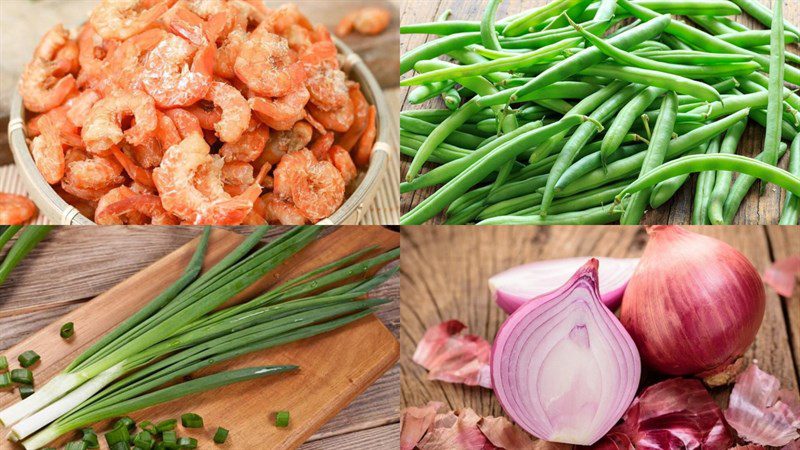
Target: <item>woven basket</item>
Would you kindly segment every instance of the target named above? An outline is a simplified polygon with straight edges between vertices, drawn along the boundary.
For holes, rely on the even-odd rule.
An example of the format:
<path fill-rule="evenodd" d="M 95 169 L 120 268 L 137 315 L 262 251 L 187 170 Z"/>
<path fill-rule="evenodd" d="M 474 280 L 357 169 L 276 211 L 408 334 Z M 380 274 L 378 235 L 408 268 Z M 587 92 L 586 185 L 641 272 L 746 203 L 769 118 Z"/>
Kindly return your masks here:
<path fill-rule="evenodd" d="M 360 83 L 364 94 L 370 104 L 375 105 L 377 112 L 376 116 L 377 136 L 368 169 L 359 177 L 359 183 L 354 191 L 345 201 L 342 206 L 329 217 L 317 223 L 323 225 L 346 224 L 358 224 L 379 187 L 393 148 L 390 142 L 390 112 L 381 88 L 377 81 L 361 58 L 342 42 L 334 37 L 335 44 L 339 50 L 342 67 L 349 78 Z M 27 144 L 25 132 L 25 112 L 19 92 L 15 88 L 12 100 L 8 130 L 10 147 L 22 180 L 26 187 L 30 196 L 44 215 L 54 224 L 67 225 L 85 225 L 95 223 L 89 218 L 85 217 L 76 209 L 63 200 L 45 180 L 36 167 Z"/>

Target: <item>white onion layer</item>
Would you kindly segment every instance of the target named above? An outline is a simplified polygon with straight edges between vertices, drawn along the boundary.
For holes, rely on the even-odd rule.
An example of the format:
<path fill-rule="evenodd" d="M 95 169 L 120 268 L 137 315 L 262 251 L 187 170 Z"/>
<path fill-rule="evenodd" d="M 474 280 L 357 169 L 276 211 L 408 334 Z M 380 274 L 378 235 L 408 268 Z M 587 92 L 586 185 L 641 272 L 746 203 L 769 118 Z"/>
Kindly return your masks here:
<path fill-rule="evenodd" d="M 582 266 L 588 261 L 591 257 L 575 257 L 570 258 L 540 261 L 515 267 L 495 275 L 489 279 L 489 285 L 492 296 L 497 304 L 508 313 L 512 313 L 523 304 L 535 297 L 549 293 L 561 287 Z M 627 285 L 639 262 L 639 258 L 620 258 L 598 257 L 599 266 L 600 293 L 602 302 L 610 309 L 614 310 L 619 306 Z"/>
<path fill-rule="evenodd" d="M 617 423 L 634 398 L 641 374 L 640 358 L 633 341 L 617 319 L 601 301 L 597 286 L 597 259 L 591 259 L 559 289 L 526 303 L 510 316 L 498 332 L 493 349 L 491 363 L 493 388 L 506 413 L 526 431 L 544 440 L 580 445 L 590 445 L 600 439 Z"/>

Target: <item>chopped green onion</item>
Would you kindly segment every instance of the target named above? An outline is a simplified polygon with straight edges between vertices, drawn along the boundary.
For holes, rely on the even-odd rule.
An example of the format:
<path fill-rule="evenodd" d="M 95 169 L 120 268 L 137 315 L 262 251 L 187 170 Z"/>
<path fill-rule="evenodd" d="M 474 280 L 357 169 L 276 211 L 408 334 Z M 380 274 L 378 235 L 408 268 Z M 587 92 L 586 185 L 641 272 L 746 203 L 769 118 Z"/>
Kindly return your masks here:
<path fill-rule="evenodd" d="M 276 426 L 279 427 L 288 427 L 289 423 L 290 415 L 288 411 L 279 411 L 276 415 Z"/>
<path fill-rule="evenodd" d="M 96 434 L 92 428 L 87 428 L 83 430 L 83 436 L 82 441 L 87 442 L 87 449 L 99 449 L 99 442 L 98 438 Z"/>
<path fill-rule="evenodd" d="M 159 432 L 154 424 L 150 421 L 142 421 L 139 426 L 142 430 L 146 431 L 152 435 L 156 435 L 160 433 Z"/>
<path fill-rule="evenodd" d="M 177 420 L 175 419 L 169 419 L 158 423 L 156 426 L 156 430 L 160 433 L 162 433 L 166 431 L 170 431 L 175 429 L 177 425 Z"/>
<path fill-rule="evenodd" d="M 29 386 L 19 386 L 19 391 L 21 399 L 25 399 L 29 397 L 34 394 L 35 391 L 33 387 Z"/>
<path fill-rule="evenodd" d="M 88 448 L 86 443 L 82 441 L 75 441 L 68 443 L 65 448 L 65 450 L 87 450 L 87 447 Z"/>
<path fill-rule="evenodd" d="M 110 446 L 110 450 L 130 450 L 130 445 L 126 442 L 116 442 L 116 443 Z"/>
<path fill-rule="evenodd" d="M 64 339 L 70 339 L 74 334 L 74 323 L 72 322 L 68 322 L 63 325 L 62 326 L 60 330 L 60 336 Z"/>
<path fill-rule="evenodd" d="M 130 435 L 127 426 L 120 426 L 113 429 L 113 430 L 105 434 L 106 441 L 110 447 L 119 442 L 123 442 L 127 445 L 130 439 Z"/>
<path fill-rule="evenodd" d="M 19 384 L 29 385 L 33 385 L 33 375 L 31 371 L 27 369 L 15 369 L 10 372 L 12 381 Z"/>
<path fill-rule="evenodd" d="M 0 371 L 7 371 L 8 367 L 8 361 L 6 356 L 0 356 Z"/>
<path fill-rule="evenodd" d="M 178 447 L 177 440 L 177 436 L 175 431 L 165 431 L 162 435 L 162 441 L 165 449 L 177 449 Z"/>
<path fill-rule="evenodd" d="M 203 418 L 197 414 L 193 413 L 186 413 L 181 416 L 181 422 L 184 428 L 204 428 L 204 423 Z"/>
<path fill-rule="evenodd" d="M 117 428 L 122 426 L 127 427 L 128 431 L 132 431 L 136 429 L 136 423 L 132 418 L 128 417 L 123 417 L 114 423 L 113 428 Z"/>
<path fill-rule="evenodd" d="M 136 435 L 134 439 L 133 444 L 136 448 L 143 450 L 147 450 L 151 449 L 154 445 L 154 441 L 153 437 L 151 433 L 147 431 L 141 431 Z"/>
<path fill-rule="evenodd" d="M 40 355 L 38 355 L 35 351 L 29 350 L 19 355 L 18 358 L 20 364 L 23 368 L 27 368 L 32 366 L 37 363 L 40 359 Z"/>
<path fill-rule="evenodd" d="M 4 373 L 0 375 L 0 389 L 6 389 L 10 387 L 12 387 L 12 381 L 9 373 Z"/>
<path fill-rule="evenodd" d="M 230 431 L 226 429 L 219 426 L 213 438 L 213 441 L 218 444 L 224 444 L 227 439 L 229 432 Z"/>
<path fill-rule="evenodd" d="M 177 444 L 180 449 L 196 449 L 198 444 L 197 440 L 193 438 L 187 437 L 183 437 L 179 439 L 178 438 Z"/>

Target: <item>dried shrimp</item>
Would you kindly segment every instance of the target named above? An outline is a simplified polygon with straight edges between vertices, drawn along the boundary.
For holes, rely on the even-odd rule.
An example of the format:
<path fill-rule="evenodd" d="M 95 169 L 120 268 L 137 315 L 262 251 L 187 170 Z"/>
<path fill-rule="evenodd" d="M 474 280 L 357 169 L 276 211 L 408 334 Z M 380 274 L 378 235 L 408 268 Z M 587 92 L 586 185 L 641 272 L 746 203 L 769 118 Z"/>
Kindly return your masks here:
<path fill-rule="evenodd" d="M 315 223 L 331 215 L 343 202 L 349 185 L 357 179 L 358 170 L 369 157 L 375 137 L 375 111 L 367 102 L 358 83 L 348 81 L 339 64 L 338 52 L 327 29 L 311 23 L 293 3 L 269 10 L 260 0 L 101 0 L 82 27 L 72 32 L 59 25 L 46 32 L 22 74 L 19 89 L 29 116 L 26 129 L 33 160 L 44 178 L 61 197 L 100 224 L 256 224 L 260 223 L 297 224 Z M 27 221 L 36 211 L 31 203 L 0 193 L 0 223 Z M 363 33 L 377 33 L 391 20 L 372 7 L 348 15 L 350 29 Z"/>

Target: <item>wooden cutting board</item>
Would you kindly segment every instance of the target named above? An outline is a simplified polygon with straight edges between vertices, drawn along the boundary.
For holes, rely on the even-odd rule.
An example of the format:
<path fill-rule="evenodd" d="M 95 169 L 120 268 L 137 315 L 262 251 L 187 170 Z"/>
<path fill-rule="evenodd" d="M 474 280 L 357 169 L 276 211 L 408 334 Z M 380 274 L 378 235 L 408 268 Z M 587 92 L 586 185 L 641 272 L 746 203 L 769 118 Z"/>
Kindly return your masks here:
<path fill-rule="evenodd" d="M 204 417 L 205 430 L 185 430 L 179 427 L 178 435 L 198 438 L 200 448 L 259 449 L 295 449 L 398 361 L 400 345 L 390 332 L 377 318 L 370 316 L 330 333 L 284 346 L 247 355 L 212 367 L 196 375 L 201 375 L 230 369 L 275 364 L 295 364 L 301 367 L 300 371 L 282 376 L 258 379 L 195 395 L 137 412 L 131 415 L 138 422 L 149 420 L 153 422 L 178 417 L 183 413 L 194 412 Z M 198 243 L 195 239 L 5 352 L 12 369 L 18 367 L 17 356 L 27 350 L 34 350 L 41 355 L 41 360 L 33 369 L 36 385 L 40 386 L 62 370 L 90 344 L 144 305 L 180 276 Z M 387 250 L 399 246 L 399 234 L 378 226 L 338 228 L 308 246 L 240 295 L 237 299 L 249 298 L 277 283 L 371 245 Z M 216 228 L 212 233 L 204 267 L 211 267 L 244 239 L 243 235 Z M 291 422 L 288 428 L 274 427 L 274 413 L 281 410 L 291 411 Z M 213 443 L 212 438 L 218 425 L 231 430 L 228 441 L 221 447 Z M 76 335 L 69 343 L 59 337 L 61 324 L 75 322 Z M 18 393 L 0 394 L 0 409 L 19 400 Z M 2 438 L 1 449 L 21 449 Z M 60 445 L 77 437 L 77 433 L 58 441 Z M 106 424 L 94 427 L 97 432 L 106 431 Z M 107 448 L 102 438 L 101 447 Z"/>

